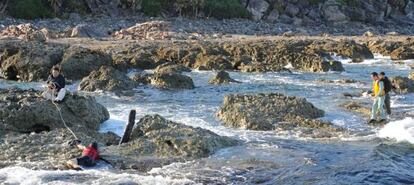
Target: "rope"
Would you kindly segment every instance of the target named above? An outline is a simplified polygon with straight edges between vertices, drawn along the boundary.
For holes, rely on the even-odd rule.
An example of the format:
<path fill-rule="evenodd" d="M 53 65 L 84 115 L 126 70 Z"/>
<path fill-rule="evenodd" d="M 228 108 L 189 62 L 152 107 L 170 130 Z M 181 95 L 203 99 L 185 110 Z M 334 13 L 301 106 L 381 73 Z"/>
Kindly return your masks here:
<path fill-rule="evenodd" d="M 57 104 L 53 101 L 53 98 L 51 101 L 55 106 L 58 111 L 60 118 L 66 128 L 67 129 L 68 129 L 75 138 L 76 139 L 78 140 L 78 138 L 74 132 L 69 128 L 64 120 L 62 115 L 61 110 Z"/>

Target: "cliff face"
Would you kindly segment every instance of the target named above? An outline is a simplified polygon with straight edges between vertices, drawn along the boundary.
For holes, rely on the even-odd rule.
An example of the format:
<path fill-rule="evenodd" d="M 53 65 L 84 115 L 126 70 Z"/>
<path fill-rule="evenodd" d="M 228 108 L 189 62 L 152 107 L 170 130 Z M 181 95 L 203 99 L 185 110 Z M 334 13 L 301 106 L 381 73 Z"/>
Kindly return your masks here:
<path fill-rule="evenodd" d="M 151 16 L 166 16 L 205 17 L 226 18 L 249 18 L 257 21 L 261 20 L 269 22 L 280 22 L 298 25 L 320 23 L 341 23 L 345 22 L 382 23 L 393 22 L 400 24 L 414 25 L 414 0 L 174 0 L 170 1 L 166 0 L 5 0 L 0 3 L 0 11 L 5 15 L 9 15 L 20 18 L 27 18 L 50 17 L 57 16 L 64 17 L 71 13 L 117 16 L 145 14 Z"/>

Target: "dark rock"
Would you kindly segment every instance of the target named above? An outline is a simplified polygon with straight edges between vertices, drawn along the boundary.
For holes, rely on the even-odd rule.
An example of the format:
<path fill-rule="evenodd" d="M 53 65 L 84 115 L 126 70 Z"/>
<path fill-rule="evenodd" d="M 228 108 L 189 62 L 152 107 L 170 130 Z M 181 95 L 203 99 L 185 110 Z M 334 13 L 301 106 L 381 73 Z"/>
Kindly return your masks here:
<path fill-rule="evenodd" d="M 179 161 L 184 161 L 207 157 L 222 148 L 238 145 L 238 141 L 224 136 L 220 136 L 210 131 L 200 128 L 196 128 L 173 122 L 166 119 L 158 115 L 148 115 L 140 119 L 131 136 L 131 141 L 117 146 L 111 146 L 104 149 L 102 155 L 104 158 L 116 167 L 124 169 L 134 169 L 142 171 L 147 171 L 154 167 L 158 167 Z"/>
<path fill-rule="evenodd" d="M 398 77 L 394 77 L 391 79 L 392 83 L 394 86 L 395 87 L 394 92 L 401 94 L 407 93 L 411 93 L 414 92 L 414 80 L 411 79 L 407 77 L 396 76 Z"/>
<path fill-rule="evenodd" d="M 228 84 L 232 82 L 239 83 L 241 83 L 237 81 L 233 79 L 232 79 L 228 73 L 224 71 L 220 71 L 215 75 L 217 76 L 215 76 L 209 80 L 209 84 Z"/>
<path fill-rule="evenodd" d="M 61 65 L 62 70 L 66 78 L 73 80 L 79 80 L 88 75 L 94 70 L 98 70 L 102 66 L 107 66 L 111 65 L 111 57 L 107 54 L 100 51 L 96 51 L 89 49 L 81 47 L 73 46 L 68 49 L 65 53 L 62 60 Z"/>
<path fill-rule="evenodd" d="M 126 76 L 126 74 L 111 67 L 106 66 L 102 66 L 98 71 L 92 71 L 87 77 L 83 78 L 79 86 L 80 90 L 89 91 L 103 90 L 104 91 L 123 91 L 132 90 L 137 84 L 132 80 Z"/>
<path fill-rule="evenodd" d="M 156 74 L 150 78 L 151 84 L 152 85 L 157 88 L 173 90 L 180 89 L 193 89 L 194 85 L 193 81 L 190 77 L 183 75 L 175 73 L 164 73 L 160 74 Z"/>
<path fill-rule="evenodd" d="M 289 122 L 291 123 L 299 117 L 306 119 L 315 119 L 324 115 L 324 111 L 318 109 L 308 102 L 304 98 L 288 97 L 281 94 L 260 94 L 256 95 L 229 95 L 225 96 L 223 105 L 216 115 L 223 121 L 226 126 L 256 130 L 272 130 L 279 124 L 283 122 Z"/>
<path fill-rule="evenodd" d="M 1 90 L 0 101 L 1 108 L 0 111 L 0 120 L 11 127 L 14 132 L 36 132 L 52 130 L 58 128 L 64 128 L 64 125 L 61 119 L 58 111 L 54 104 L 39 97 L 41 92 L 33 90 L 27 90 L 10 89 L 6 90 Z M 94 130 L 98 130 L 101 123 L 109 118 L 109 114 L 106 108 L 97 102 L 93 97 L 87 96 L 82 96 L 75 94 L 67 94 L 63 103 L 59 104 L 58 105 L 61 110 L 62 116 L 68 126 L 74 128 L 85 131 Z"/>
<path fill-rule="evenodd" d="M 191 69 L 181 64 L 176 64 L 167 63 L 160 65 L 155 68 L 154 72 L 159 74 L 164 73 L 178 73 L 187 72 L 191 72 Z"/>

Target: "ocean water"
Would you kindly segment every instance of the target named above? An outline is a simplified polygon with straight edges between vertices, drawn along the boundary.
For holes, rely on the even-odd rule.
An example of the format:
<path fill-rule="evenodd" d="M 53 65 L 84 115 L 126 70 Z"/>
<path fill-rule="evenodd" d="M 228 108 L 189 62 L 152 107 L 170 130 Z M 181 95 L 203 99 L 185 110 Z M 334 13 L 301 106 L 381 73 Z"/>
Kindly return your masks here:
<path fill-rule="evenodd" d="M 121 136 L 130 110 L 134 108 L 137 112 L 137 119 L 148 114 L 159 114 L 171 120 L 192 126 L 208 129 L 218 134 L 242 140 L 242 145 L 221 150 L 208 158 L 182 163 L 177 163 L 154 169 L 147 173 L 140 173 L 128 171 L 119 171 L 109 168 L 90 169 L 81 172 L 69 171 L 55 171 L 33 170 L 17 166 L 0 169 L 0 182 L 7 184 L 414 184 L 414 119 L 407 116 L 390 117 L 391 122 L 381 128 L 364 124 L 368 118 L 342 109 L 338 105 L 350 100 L 343 97 L 343 93 L 357 93 L 370 88 L 371 84 L 369 74 L 373 71 L 385 71 L 388 76 L 407 76 L 412 69 L 407 65 L 414 62 L 393 63 L 388 57 L 376 55 L 375 59 L 356 64 L 349 63 L 348 59 L 342 59 L 346 71 L 341 73 L 336 72 L 318 73 L 250 73 L 230 72 L 230 76 L 243 83 L 219 86 L 207 84 L 215 72 L 203 71 L 195 71 L 185 74 L 193 78 L 196 88 L 192 90 L 174 91 L 163 91 L 147 86 L 137 86 L 133 97 L 119 97 L 113 94 L 100 92 L 88 93 L 95 96 L 98 101 L 108 108 L 111 118 L 102 124 L 101 132 L 112 131 Z M 336 125 L 347 129 L 349 134 L 328 139 L 302 138 L 300 133 L 292 132 L 260 131 L 251 131 L 224 127 L 215 116 L 215 112 L 221 107 L 225 94 L 240 93 L 270 93 L 277 92 L 292 96 L 304 97 L 326 113 L 322 119 L 330 121 Z M 391 104 L 393 111 L 414 112 L 414 94 L 398 95 L 393 94 Z M 42 88 L 41 83 L 25 83 L 17 84 L 12 82 L 0 81 L 0 88 Z M 354 79 L 358 82 L 345 84 L 336 82 L 342 79 Z M 68 88 L 76 92 L 78 82 Z M 334 83 L 319 82 L 320 79 L 333 80 Z M 370 97 L 360 97 L 360 99 L 367 99 Z"/>

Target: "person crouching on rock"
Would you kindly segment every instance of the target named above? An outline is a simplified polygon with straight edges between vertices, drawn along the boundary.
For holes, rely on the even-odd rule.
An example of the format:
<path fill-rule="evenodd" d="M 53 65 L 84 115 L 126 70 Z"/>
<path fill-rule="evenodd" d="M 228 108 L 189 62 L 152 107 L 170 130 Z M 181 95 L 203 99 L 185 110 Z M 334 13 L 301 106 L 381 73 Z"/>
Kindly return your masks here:
<path fill-rule="evenodd" d="M 379 122 L 385 121 L 385 117 L 384 104 L 385 97 L 384 82 L 379 78 L 378 73 L 374 72 L 370 74 L 373 81 L 373 94 L 372 94 L 374 101 L 372 107 L 371 113 L 371 117 L 369 123 L 375 123 L 377 120 L 377 114 L 379 114 L 381 120 Z"/>
<path fill-rule="evenodd" d="M 86 147 L 81 144 L 80 141 L 73 141 L 75 142 L 74 144 L 78 149 L 83 150 L 82 155 L 80 158 L 77 158 L 67 161 L 66 165 L 70 168 L 73 169 L 77 170 L 81 170 L 81 166 L 87 167 L 91 167 L 96 165 L 96 161 L 99 160 L 100 156 L 99 158 L 98 144 L 95 142 L 94 142 L 90 144 Z"/>
<path fill-rule="evenodd" d="M 60 73 L 60 68 L 57 66 L 53 66 L 51 70 L 51 73 L 48 78 L 47 83 L 47 89 L 42 95 L 45 99 L 54 101 L 56 103 L 61 103 L 64 98 L 66 93 L 65 84 L 65 79 L 63 75 L 61 74 Z"/>

